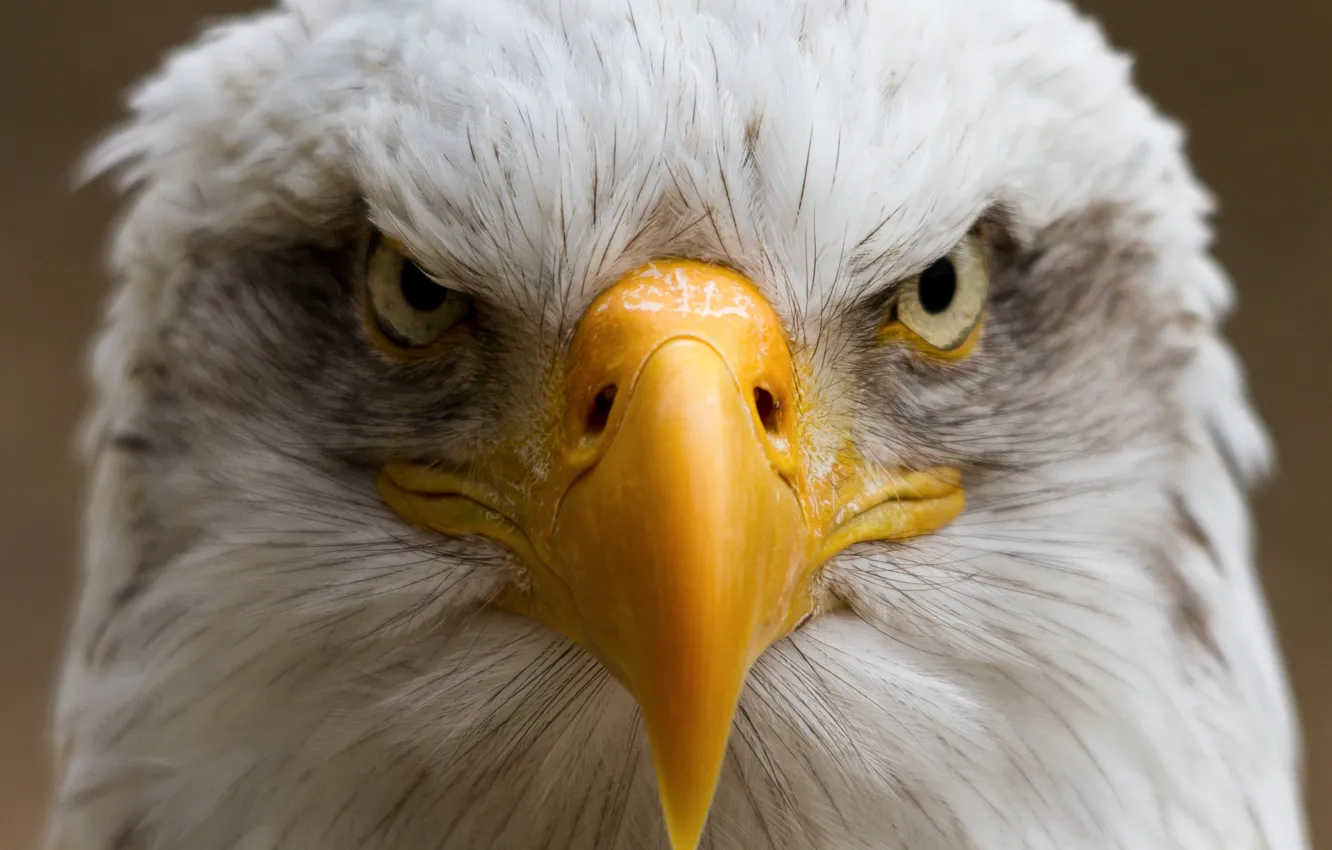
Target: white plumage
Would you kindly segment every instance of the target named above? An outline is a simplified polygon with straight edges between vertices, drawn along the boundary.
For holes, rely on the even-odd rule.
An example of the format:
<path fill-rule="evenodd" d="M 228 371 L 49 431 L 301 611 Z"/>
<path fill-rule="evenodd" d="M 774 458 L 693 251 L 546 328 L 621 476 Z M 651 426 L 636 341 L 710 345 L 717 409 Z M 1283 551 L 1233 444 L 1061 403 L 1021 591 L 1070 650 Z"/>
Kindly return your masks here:
<path fill-rule="evenodd" d="M 1250 554 L 1245 485 L 1266 466 L 1267 445 L 1218 328 L 1231 288 L 1208 253 L 1207 198 L 1185 165 L 1180 131 L 1153 111 L 1095 29 L 1056 0 L 766 0 L 296 0 L 209 33 L 136 93 L 132 121 L 99 149 L 92 170 L 119 169 L 136 191 L 113 256 L 119 287 L 95 356 L 96 399 L 85 444 L 92 471 L 84 587 L 58 703 L 60 790 L 48 846 L 63 849 L 666 847 L 648 750 L 634 700 L 567 638 L 534 622 L 480 607 L 514 576 L 514 560 L 492 542 L 413 531 L 379 502 L 369 468 L 399 452 L 464 457 L 501 421 L 535 429 L 544 421 L 547 377 L 580 314 L 614 279 L 661 256 L 725 263 L 757 282 L 803 356 L 802 397 L 822 413 L 806 434 L 811 458 L 832 455 L 832 432 L 850 428 L 862 453 L 879 461 L 950 461 L 968 470 L 967 511 L 939 532 L 901 543 L 860 543 L 828 563 L 827 583 L 845 603 L 770 647 L 751 672 L 702 846 L 721 848 L 1303 848 L 1297 729 Z M 488 335 L 448 373 L 380 372 L 341 329 L 355 314 L 356 242 L 367 220 L 492 312 Z M 995 275 L 992 313 L 971 364 L 938 374 L 865 345 L 849 318 L 874 292 L 923 270 L 985 216 L 1001 224 L 1009 271 Z"/>

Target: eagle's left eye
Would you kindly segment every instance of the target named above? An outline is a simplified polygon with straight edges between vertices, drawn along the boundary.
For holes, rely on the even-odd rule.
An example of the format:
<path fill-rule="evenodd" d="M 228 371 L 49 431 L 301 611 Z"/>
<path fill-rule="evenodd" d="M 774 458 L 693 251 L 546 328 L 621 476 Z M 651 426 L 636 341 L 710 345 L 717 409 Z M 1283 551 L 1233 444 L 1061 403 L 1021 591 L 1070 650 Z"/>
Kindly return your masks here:
<path fill-rule="evenodd" d="M 943 354 L 957 353 L 963 351 L 979 325 L 987 302 L 989 284 L 982 241 L 978 233 L 966 236 L 948 255 L 934 262 L 921 273 L 904 283 L 895 304 L 894 324 L 907 331 L 929 348 Z"/>
<path fill-rule="evenodd" d="M 368 303 L 376 328 L 395 350 L 410 351 L 424 349 L 441 339 L 445 333 L 465 319 L 471 311 L 471 299 L 463 293 L 443 286 L 425 273 L 420 266 L 408 258 L 387 239 L 378 238 L 372 251 L 367 270 Z"/>

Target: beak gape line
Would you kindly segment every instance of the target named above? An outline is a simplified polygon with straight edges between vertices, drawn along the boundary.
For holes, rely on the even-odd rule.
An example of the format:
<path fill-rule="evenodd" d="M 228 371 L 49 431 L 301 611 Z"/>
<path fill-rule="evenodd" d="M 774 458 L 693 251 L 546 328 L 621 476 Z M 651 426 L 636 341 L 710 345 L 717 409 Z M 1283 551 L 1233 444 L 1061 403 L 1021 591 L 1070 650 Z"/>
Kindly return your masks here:
<path fill-rule="evenodd" d="M 690 261 L 652 262 L 620 281 L 594 301 L 578 324 L 564 378 L 565 417 L 551 439 L 555 464 L 535 487 L 517 454 L 503 449 L 468 468 L 486 471 L 485 478 L 416 465 L 392 463 L 381 473 L 380 490 L 387 503 L 413 524 L 450 534 L 484 534 L 506 545 L 525 562 L 531 579 L 503 596 L 500 607 L 535 618 L 573 639 L 599 660 L 640 703 L 650 743 L 663 809 L 673 848 L 692 850 L 700 839 L 718 779 L 732 721 L 748 670 L 767 647 L 833 604 L 817 578 L 821 565 L 846 547 L 865 540 L 900 539 L 933 531 L 955 518 L 964 505 L 960 479 L 955 469 L 889 470 L 859 460 L 849 434 L 841 458 L 815 475 L 800 448 L 805 419 L 819 412 L 796 409 L 794 365 L 779 319 L 753 283 L 729 269 Z"/>

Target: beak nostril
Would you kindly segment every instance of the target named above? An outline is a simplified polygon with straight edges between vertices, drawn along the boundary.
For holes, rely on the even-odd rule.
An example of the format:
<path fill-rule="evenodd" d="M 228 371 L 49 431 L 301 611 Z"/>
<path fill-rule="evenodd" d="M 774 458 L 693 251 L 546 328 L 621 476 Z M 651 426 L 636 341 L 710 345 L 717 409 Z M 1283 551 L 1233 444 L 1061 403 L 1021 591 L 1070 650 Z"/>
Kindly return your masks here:
<path fill-rule="evenodd" d="M 616 385 L 612 384 L 604 387 L 597 393 L 588 411 L 585 427 L 585 436 L 594 438 L 600 435 L 605 429 L 614 405 L 617 390 Z"/>
<path fill-rule="evenodd" d="M 753 390 L 755 409 L 758 416 L 766 431 L 772 435 L 778 432 L 780 413 L 780 405 L 771 392 L 764 388 L 758 386 Z"/>

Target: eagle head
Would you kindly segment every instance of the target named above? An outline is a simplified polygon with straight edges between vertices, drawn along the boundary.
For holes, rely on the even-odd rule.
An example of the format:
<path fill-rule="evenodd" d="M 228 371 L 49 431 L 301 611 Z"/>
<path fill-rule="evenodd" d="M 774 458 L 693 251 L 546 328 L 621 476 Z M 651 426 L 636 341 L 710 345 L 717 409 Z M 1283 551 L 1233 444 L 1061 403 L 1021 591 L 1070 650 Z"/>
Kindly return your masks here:
<path fill-rule="evenodd" d="M 1293 848 L 1300 844 L 1294 721 L 1250 558 L 1245 489 L 1266 461 L 1266 443 L 1219 327 L 1231 289 L 1209 254 L 1208 199 L 1185 164 L 1179 130 L 1149 106 L 1097 29 L 1057 0 L 296 0 L 213 29 L 136 91 L 129 121 L 97 150 L 90 171 L 116 171 L 131 194 L 111 262 L 119 284 L 93 358 L 96 394 L 84 448 L 91 471 L 83 593 L 59 696 L 60 783 L 50 846 L 64 850 L 476 848 Z"/>

